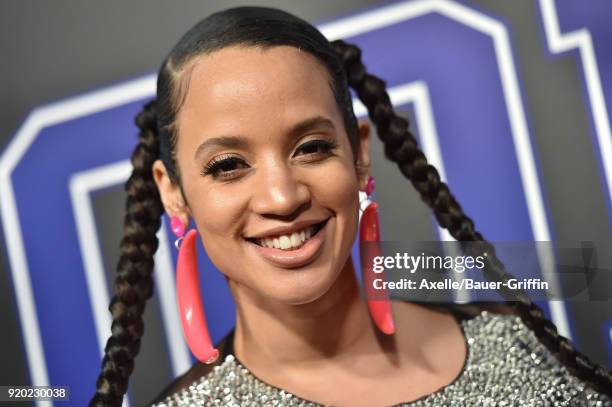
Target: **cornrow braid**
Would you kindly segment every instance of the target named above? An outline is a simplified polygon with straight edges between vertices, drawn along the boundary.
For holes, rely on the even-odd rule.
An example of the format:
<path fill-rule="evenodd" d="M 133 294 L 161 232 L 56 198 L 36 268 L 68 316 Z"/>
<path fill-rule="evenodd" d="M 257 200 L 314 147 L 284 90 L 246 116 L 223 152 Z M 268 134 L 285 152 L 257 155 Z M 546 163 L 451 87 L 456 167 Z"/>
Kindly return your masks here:
<path fill-rule="evenodd" d="M 386 83 L 381 79 L 368 73 L 361 59 L 361 52 L 358 47 L 340 40 L 331 42 L 343 64 L 350 85 L 367 108 L 370 117 L 376 127 L 378 136 L 384 144 L 384 150 L 387 158 L 397 163 L 403 175 L 411 181 L 423 200 L 433 211 L 439 224 L 448 230 L 453 237 L 462 243 L 465 250 L 478 252 L 486 256 L 485 278 L 490 281 L 500 281 L 505 282 L 514 277 L 505 271 L 505 267 L 496 256 L 494 246 L 485 240 L 479 232 L 475 230 L 473 221 L 465 214 L 445 183 L 441 181 L 437 170 L 429 164 L 423 152 L 418 148 L 416 140 L 409 130 L 409 122 L 395 113 L 386 89 Z M 586 382 L 602 393 L 612 396 L 612 373 L 602 366 L 595 364 L 585 355 L 576 350 L 568 339 L 558 334 L 556 326 L 546 318 L 542 309 L 532 301 L 526 292 L 507 289 L 502 283 L 499 291 L 513 309 L 553 355 L 577 377 Z M 471 242 L 468 248 L 466 242 Z"/>
<path fill-rule="evenodd" d="M 152 166 L 155 160 L 159 158 L 159 143 L 157 135 L 156 102 L 152 101 L 145 105 L 142 111 L 136 116 L 135 121 L 140 130 L 139 141 L 131 157 L 133 171 L 125 186 L 127 193 L 126 214 L 124 220 L 124 236 L 120 244 L 120 255 L 114 287 L 114 295 L 109 306 L 113 319 L 110 337 L 107 342 L 100 372 L 96 385 L 96 392 L 88 406 L 121 406 L 124 394 L 127 392 L 129 377 L 134 367 L 134 360 L 139 351 L 144 328 L 143 316 L 146 300 L 152 296 L 153 290 L 152 274 L 154 263 L 153 257 L 158 247 L 157 231 L 160 227 L 163 208 L 157 187 L 153 179 Z"/>

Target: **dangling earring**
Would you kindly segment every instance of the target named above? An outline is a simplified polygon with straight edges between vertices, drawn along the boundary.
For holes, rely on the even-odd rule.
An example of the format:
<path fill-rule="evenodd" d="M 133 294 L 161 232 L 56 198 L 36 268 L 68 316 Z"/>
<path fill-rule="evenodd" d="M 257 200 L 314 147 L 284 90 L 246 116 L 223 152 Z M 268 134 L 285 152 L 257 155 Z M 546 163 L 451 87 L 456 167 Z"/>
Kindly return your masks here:
<path fill-rule="evenodd" d="M 175 247 L 179 250 L 176 275 L 177 296 L 183 331 L 184 336 L 191 351 L 198 360 L 207 364 L 215 362 L 219 355 L 219 351 L 213 347 L 206 320 L 200 289 L 196 245 L 197 230 L 192 228 L 185 236 L 185 226 L 178 216 L 172 216 L 171 221 L 172 232 L 177 236 Z"/>
<path fill-rule="evenodd" d="M 375 278 L 383 278 L 383 274 L 376 275 L 373 270 L 373 261 L 374 257 L 383 255 L 380 245 L 380 226 L 378 214 L 378 206 L 376 202 L 372 202 L 366 207 L 361 216 L 360 229 L 360 240 L 359 244 L 362 275 L 366 297 L 377 297 L 375 298 L 367 298 L 368 308 L 372 319 L 380 331 L 386 334 L 392 334 L 396 331 L 392 315 L 391 305 L 388 294 L 385 290 L 376 290 L 376 295 L 372 294 L 373 286 L 373 282 Z M 372 194 L 375 186 L 374 178 L 370 175 L 367 181 L 366 188 L 367 200 L 370 200 Z M 360 211 L 362 205 L 360 201 Z"/>

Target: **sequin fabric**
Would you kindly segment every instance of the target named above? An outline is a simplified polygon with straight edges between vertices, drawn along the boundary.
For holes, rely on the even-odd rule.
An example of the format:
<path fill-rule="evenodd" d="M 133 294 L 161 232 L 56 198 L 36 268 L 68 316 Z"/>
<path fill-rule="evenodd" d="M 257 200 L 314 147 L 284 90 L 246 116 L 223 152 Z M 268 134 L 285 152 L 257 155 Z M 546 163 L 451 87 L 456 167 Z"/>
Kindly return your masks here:
<path fill-rule="evenodd" d="M 467 342 L 468 354 L 463 370 L 452 383 L 415 401 L 398 404 L 394 407 L 454 406 L 612 406 L 612 399 L 593 390 L 583 382 L 570 374 L 538 340 L 535 335 L 518 316 L 495 314 L 483 310 L 479 315 L 462 321 L 461 325 Z M 248 371 L 231 353 L 207 375 L 192 383 L 189 387 L 171 395 L 152 407 L 215 406 L 233 407 L 238 406 L 285 406 L 318 407 L 323 405 L 299 397 L 263 382 Z"/>

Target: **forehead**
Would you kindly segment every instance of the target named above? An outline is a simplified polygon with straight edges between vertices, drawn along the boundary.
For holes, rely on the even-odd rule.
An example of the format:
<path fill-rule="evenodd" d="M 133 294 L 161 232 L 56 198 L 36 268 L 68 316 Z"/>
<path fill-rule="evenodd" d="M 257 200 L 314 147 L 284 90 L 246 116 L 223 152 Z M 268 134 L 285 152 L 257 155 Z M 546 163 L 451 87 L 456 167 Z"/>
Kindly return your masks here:
<path fill-rule="evenodd" d="M 188 83 L 185 98 L 177 116 L 180 135 L 189 137 L 192 130 L 197 129 L 201 136 L 208 130 L 216 132 L 223 131 L 231 132 L 244 130 L 245 125 L 254 132 L 264 127 L 289 125 L 306 117 L 320 115 L 337 119 L 339 114 L 330 85 L 330 77 L 324 65 L 309 53 L 290 46 L 277 46 L 266 49 L 255 47 L 228 47 L 210 54 L 196 57 L 186 71 Z"/>

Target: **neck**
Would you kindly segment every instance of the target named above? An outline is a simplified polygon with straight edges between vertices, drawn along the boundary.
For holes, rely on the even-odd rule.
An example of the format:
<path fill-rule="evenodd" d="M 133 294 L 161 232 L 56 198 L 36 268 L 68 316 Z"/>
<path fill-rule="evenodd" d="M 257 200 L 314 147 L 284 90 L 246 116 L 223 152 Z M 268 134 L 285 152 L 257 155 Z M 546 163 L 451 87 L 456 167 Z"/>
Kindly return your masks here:
<path fill-rule="evenodd" d="M 370 319 L 365 299 L 361 298 L 351 257 L 349 257 L 341 273 L 327 293 L 311 303 L 299 305 L 288 305 L 264 300 L 230 282 L 237 304 L 237 314 L 234 341 L 234 350 L 238 358 L 247 364 L 285 364 L 314 363 L 324 360 L 328 361 L 349 354 L 357 349 L 367 349 L 380 348 L 379 335 Z"/>

